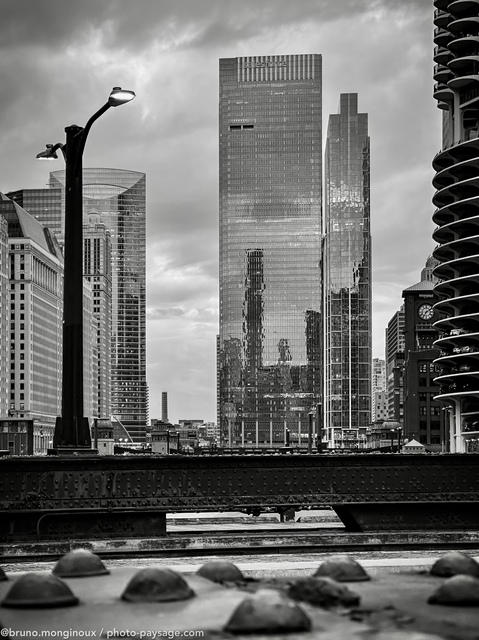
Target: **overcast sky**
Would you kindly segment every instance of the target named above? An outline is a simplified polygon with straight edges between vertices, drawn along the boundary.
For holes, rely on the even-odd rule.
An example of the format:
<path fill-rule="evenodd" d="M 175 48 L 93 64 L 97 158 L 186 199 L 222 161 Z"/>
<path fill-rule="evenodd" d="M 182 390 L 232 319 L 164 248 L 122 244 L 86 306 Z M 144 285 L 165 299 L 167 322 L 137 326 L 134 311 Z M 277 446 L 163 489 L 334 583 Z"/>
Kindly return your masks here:
<path fill-rule="evenodd" d="M 29 0 L 2 0 L 0 30 L 0 191 L 45 187 L 51 170 L 63 168 L 61 158 L 57 164 L 36 162 L 35 156 L 48 143 L 64 142 L 64 127 L 75 123 L 83 127 L 90 116 L 106 102 L 113 85 L 134 90 L 138 96 L 132 103 L 109 111 L 92 127 L 84 157 L 84 166 L 122 168 L 147 173 L 147 370 L 150 393 L 150 417 L 161 417 L 161 391 L 168 391 L 169 420 L 190 419 L 216 420 L 215 338 L 218 329 L 218 58 L 251 55 L 318 53 L 323 55 L 323 123 L 325 136 L 328 116 L 337 112 L 340 93 L 358 92 L 360 112 L 368 112 L 371 141 L 371 209 L 373 248 L 373 357 L 384 358 L 384 332 L 388 321 L 402 303 L 401 291 L 420 280 L 420 272 L 433 248 L 432 159 L 440 147 L 440 114 L 432 97 L 433 9 L 431 0 Z"/>

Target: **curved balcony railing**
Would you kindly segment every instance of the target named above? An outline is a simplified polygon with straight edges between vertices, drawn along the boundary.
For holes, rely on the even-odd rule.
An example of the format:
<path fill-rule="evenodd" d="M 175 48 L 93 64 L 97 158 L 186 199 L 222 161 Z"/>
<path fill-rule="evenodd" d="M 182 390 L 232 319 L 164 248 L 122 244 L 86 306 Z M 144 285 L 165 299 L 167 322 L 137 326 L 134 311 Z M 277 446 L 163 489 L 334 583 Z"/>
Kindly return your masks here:
<path fill-rule="evenodd" d="M 435 83 L 433 91 L 433 96 L 436 100 L 441 102 L 448 103 L 452 102 L 454 98 L 454 94 L 453 90 L 449 88 L 446 84 L 442 83 Z"/>
<path fill-rule="evenodd" d="M 479 41 L 479 35 L 464 35 L 466 36 L 457 37 L 449 41 L 443 46 L 439 44 L 437 46 L 448 49 L 453 55 L 458 56 L 473 55 L 477 53 L 477 49 Z"/>
<path fill-rule="evenodd" d="M 477 15 L 479 8 L 479 0 L 455 0 L 447 5 L 447 9 L 450 14 L 456 18 L 465 17 L 470 16 Z M 444 11 L 439 9 L 435 9 L 438 11 Z"/>
<path fill-rule="evenodd" d="M 448 12 L 438 9 L 434 10 L 434 16 L 433 21 L 434 25 L 441 28 L 446 28 L 450 21 L 455 18 Z"/>
<path fill-rule="evenodd" d="M 478 35 L 479 33 L 479 16 L 475 15 L 471 15 L 465 17 L 451 20 L 447 25 L 447 30 L 453 37 L 455 36 L 464 37 Z M 438 32 L 444 29 L 438 28 Z"/>
<path fill-rule="evenodd" d="M 436 64 L 434 68 L 433 79 L 438 83 L 447 84 L 447 82 L 453 78 L 453 72 L 447 67 L 443 65 Z"/>
<path fill-rule="evenodd" d="M 448 61 L 447 66 L 450 72 L 459 75 L 473 75 L 478 73 L 479 65 L 479 55 L 463 55 L 465 56 L 456 57 Z M 437 63 L 434 69 L 434 78 L 437 82 L 442 81 L 440 78 L 436 78 L 436 73 L 441 72 L 445 65 Z"/>
<path fill-rule="evenodd" d="M 451 280 L 445 280 L 438 283 L 435 287 L 435 289 L 439 295 L 443 295 L 448 298 L 453 297 L 465 296 L 475 294 L 479 294 L 479 286 L 478 277 L 476 274 L 472 274 Z"/>
<path fill-rule="evenodd" d="M 435 63 L 444 65 L 445 67 L 453 59 L 453 55 L 447 48 L 443 47 L 435 46 L 434 50 L 434 54 L 433 58 Z"/>
<path fill-rule="evenodd" d="M 462 238 L 468 238 L 477 235 L 479 218 L 479 198 L 475 198 L 473 201 L 476 205 L 473 209 L 471 205 L 462 207 L 460 201 L 444 209 L 438 210 L 433 214 L 433 221 L 440 225 L 433 231 L 433 239 L 441 245 L 450 243 Z M 464 216 L 464 219 L 458 217 L 459 215 Z"/>
<path fill-rule="evenodd" d="M 434 250 L 435 257 L 443 263 L 454 261 L 461 257 L 463 258 L 473 256 L 479 254 L 479 235 L 469 237 L 467 240 L 460 239 L 456 239 L 437 246 Z"/>
<path fill-rule="evenodd" d="M 448 88 L 457 91 L 473 86 L 475 83 L 479 83 L 479 75 L 474 74 L 472 75 L 461 75 L 451 78 L 447 83 Z"/>
<path fill-rule="evenodd" d="M 446 298 L 439 301 L 435 304 L 435 307 L 439 313 L 443 313 L 447 316 L 461 316 L 475 313 L 479 313 L 479 293 L 474 294 L 464 295 L 451 298 Z"/>
<path fill-rule="evenodd" d="M 434 41 L 437 46 L 447 47 L 450 42 L 455 38 L 448 30 L 444 28 L 436 27 L 434 31 Z"/>

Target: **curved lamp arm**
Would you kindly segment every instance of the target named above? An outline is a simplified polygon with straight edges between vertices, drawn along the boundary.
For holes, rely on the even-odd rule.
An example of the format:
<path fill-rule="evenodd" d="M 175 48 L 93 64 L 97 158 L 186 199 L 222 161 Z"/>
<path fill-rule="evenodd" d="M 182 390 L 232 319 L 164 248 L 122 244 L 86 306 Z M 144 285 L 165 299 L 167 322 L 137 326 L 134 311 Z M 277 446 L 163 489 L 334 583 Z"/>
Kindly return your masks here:
<path fill-rule="evenodd" d="M 76 164 L 75 163 L 74 175 L 76 175 L 78 170 L 78 162 L 80 157 L 81 159 L 85 146 L 87 137 L 93 123 L 111 107 L 119 106 L 134 99 L 135 93 L 129 90 L 124 90 L 119 87 L 114 87 L 111 92 L 107 103 L 104 104 L 97 112 L 92 115 L 82 130 L 77 134 L 80 138 L 78 149 L 78 154 Z"/>
<path fill-rule="evenodd" d="M 79 131 L 77 135 L 79 138 L 79 144 L 77 150 L 77 156 L 75 164 L 74 173 L 76 176 L 79 166 L 79 158 L 81 158 L 85 147 L 87 137 L 94 122 L 111 107 L 119 106 L 134 99 L 135 93 L 129 90 L 124 90 L 119 87 L 114 87 L 111 92 L 108 101 L 95 113 L 91 116 L 84 128 Z M 53 160 L 58 158 L 56 151 L 60 148 L 66 161 L 66 145 L 61 143 L 56 143 L 55 145 L 49 144 L 46 145 L 46 150 L 37 154 L 36 158 L 42 160 Z"/>

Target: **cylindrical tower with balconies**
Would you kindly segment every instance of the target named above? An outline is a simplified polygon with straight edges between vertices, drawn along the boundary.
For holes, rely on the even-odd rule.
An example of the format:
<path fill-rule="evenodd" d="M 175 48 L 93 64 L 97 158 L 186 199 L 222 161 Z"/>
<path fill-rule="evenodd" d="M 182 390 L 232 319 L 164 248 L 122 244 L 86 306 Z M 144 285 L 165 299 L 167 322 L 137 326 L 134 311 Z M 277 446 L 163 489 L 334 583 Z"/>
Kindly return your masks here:
<path fill-rule="evenodd" d="M 443 112 L 443 133 L 442 150 L 434 157 L 433 166 L 436 172 L 433 182 L 436 192 L 432 201 L 437 208 L 433 216 L 436 227 L 432 237 L 438 242 L 433 254 L 439 262 L 433 273 L 440 280 L 434 289 L 441 297 L 435 306 L 442 316 L 434 325 L 441 334 L 435 344 L 441 355 L 434 363 L 438 372 L 436 382 L 441 386 L 438 398 L 446 403 L 444 408 L 449 411 L 450 452 L 478 451 L 479 439 L 479 137 L 479 0 L 435 0 L 434 66 L 434 96 Z"/>

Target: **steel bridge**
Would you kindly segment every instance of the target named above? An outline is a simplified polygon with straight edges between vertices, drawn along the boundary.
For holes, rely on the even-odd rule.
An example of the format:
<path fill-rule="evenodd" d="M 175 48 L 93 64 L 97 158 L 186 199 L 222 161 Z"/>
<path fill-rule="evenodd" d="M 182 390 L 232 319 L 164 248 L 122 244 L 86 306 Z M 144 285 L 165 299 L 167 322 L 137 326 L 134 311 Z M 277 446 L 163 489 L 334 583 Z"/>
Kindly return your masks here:
<path fill-rule="evenodd" d="M 166 535 L 166 513 L 182 511 L 243 511 L 254 513 L 268 509 L 283 512 L 328 506 L 334 510 L 349 531 L 468 530 L 479 528 L 479 454 L 371 454 L 285 455 L 189 456 L 89 456 L 7 457 L 0 459 L 0 541 L 84 538 L 138 537 Z"/>

